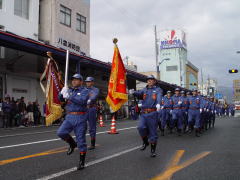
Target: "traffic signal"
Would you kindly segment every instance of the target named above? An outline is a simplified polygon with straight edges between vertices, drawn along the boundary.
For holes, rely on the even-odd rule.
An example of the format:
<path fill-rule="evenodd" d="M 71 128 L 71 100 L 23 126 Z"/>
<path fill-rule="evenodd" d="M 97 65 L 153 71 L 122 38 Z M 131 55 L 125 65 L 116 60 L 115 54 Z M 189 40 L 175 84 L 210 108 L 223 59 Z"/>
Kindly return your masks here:
<path fill-rule="evenodd" d="M 238 70 L 236 69 L 231 69 L 230 68 L 229 73 L 238 73 Z"/>
<path fill-rule="evenodd" d="M 197 83 L 190 83 L 191 86 L 197 86 Z"/>

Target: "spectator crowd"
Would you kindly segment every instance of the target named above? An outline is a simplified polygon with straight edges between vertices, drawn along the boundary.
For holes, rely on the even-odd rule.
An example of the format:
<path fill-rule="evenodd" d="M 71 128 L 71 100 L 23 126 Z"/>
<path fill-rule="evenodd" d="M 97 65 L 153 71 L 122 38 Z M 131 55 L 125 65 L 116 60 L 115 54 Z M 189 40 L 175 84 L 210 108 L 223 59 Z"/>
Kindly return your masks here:
<path fill-rule="evenodd" d="M 5 128 L 13 127 L 26 126 L 24 127 L 30 126 L 34 126 L 38 125 L 43 124 L 42 119 L 40 108 L 37 100 L 34 102 L 28 102 L 26 105 L 24 97 L 20 97 L 22 98 L 15 100 L 12 96 L 12 99 L 9 95 L 5 95 L 5 99 L 4 100 L 0 99 L 0 127 Z"/>

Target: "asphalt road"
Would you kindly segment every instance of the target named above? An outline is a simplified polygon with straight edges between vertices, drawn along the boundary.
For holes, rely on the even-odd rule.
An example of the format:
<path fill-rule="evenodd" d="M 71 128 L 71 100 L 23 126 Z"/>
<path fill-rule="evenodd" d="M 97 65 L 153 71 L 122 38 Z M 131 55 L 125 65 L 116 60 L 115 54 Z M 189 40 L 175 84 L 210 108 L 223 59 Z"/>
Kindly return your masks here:
<path fill-rule="evenodd" d="M 0 130 L 0 179 L 5 180 L 24 179 L 22 180 L 35 179 L 61 179 L 102 180 L 136 180 L 157 179 L 161 180 L 165 179 L 184 180 L 240 180 L 240 145 L 239 141 L 240 137 L 240 118 L 216 118 L 216 125 L 214 129 L 210 129 L 198 138 L 193 135 L 187 134 L 179 137 L 175 134 L 167 134 L 163 137 L 159 137 L 156 158 L 150 158 L 150 147 L 143 152 L 139 151 L 139 147 L 142 143 L 136 129 L 137 121 L 125 121 L 117 122 L 117 128 L 120 134 L 114 135 L 106 134 L 110 127 L 98 128 L 97 143 L 97 148 L 93 151 L 88 151 L 87 158 L 87 167 L 82 171 L 76 171 L 76 166 L 78 161 L 79 155 L 76 150 L 73 155 L 67 156 L 65 151 L 67 147 L 63 141 L 59 140 L 56 134 L 57 127 L 46 127 Z"/>

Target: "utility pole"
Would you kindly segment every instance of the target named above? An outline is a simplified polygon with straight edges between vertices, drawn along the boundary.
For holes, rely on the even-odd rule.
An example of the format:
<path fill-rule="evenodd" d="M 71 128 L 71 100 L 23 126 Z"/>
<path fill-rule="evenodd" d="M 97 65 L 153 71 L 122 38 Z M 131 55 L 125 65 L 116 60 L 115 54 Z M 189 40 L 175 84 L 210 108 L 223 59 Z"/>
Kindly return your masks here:
<path fill-rule="evenodd" d="M 207 91 L 207 95 L 210 95 L 210 78 L 208 74 L 208 81 L 207 85 L 208 83 Z"/>
<path fill-rule="evenodd" d="M 157 32 L 157 28 L 155 24 L 154 28 L 155 38 L 155 49 L 156 63 L 156 67 L 157 77 L 156 77 L 159 81 L 160 79 L 160 73 L 159 68 L 158 53 L 158 45 Z"/>
<path fill-rule="evenodd" d="M 201 69 L 201 83 L 202 95 L 203 93 L 203 78 L 202 67 Z"/>

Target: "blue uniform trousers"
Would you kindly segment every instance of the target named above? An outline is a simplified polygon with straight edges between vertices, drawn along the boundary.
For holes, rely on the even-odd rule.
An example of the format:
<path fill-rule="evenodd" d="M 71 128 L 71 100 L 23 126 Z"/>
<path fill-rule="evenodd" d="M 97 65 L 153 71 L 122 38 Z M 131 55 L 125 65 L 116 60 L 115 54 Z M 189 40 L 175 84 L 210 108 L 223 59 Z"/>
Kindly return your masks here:
<path fill-rule="evenodd" d="M 86 152 L 87 150 L 86 138 L 87 122 L 87 112 L 86 114 L 80 115 L 72 115 L 70 114 L 66 115 L 65 119 L 60 127 L 57 132 L 57 135 L 64 140 L 68 137 L 72 130 L 73 131 L 76 136 L 77 145 L 81 153 L 82 152 Z"/>
<path fill-rule="evenodd" d="M 183 123 L 184 127 L 186 127 L 188 123 L 188 111 L 186 109 L 182 109 Z"/>
<path fill-rule="evenodd" d="M 190 128 L 190 125 L 193 125 L 194 119 L 195 121 L 195 128 L 200 128 L 200 110 L 199 109 L 193 110 L 194 109 L 189 109 L 188 114 L 188 123 Z"/>
<path fill-rule="evenodd" d="M 160 111 L 162 111 L 161 126 L 162 129 L 164 129 L 166 125 L 167 122 L 170 122 L 171 115 L 170 114 L 171 109 L 163 109 Z"/>
<path fill-rule="evenodd" d="M 172 114 L 172 119 L 170 125 L 170 129 L 171 127 L 172 129 L 177 122 L 177 127 L 178 129 L 182 129 L 183 116 L 182 111 L 181 109 L 173 109 Z"/>
<path fill-rule="evenodd" d="M 96 107 L 92 107 L 88 109 L 88 113 L 87 117 L 88 115 L 87 121 L 88 119 L 88 124 L 89 132 L 91 139 L 95 139 L 96 137 L 96 128 L 97 116 L 97 112 Z"/>
<path fill-rule="evenodd" d="M 163 119 L 162 113 L 163 113 L 161 109 L 159 112 L 158 110 L 158 115 L 157 116 L 159 128 L 160 128 L 160 124 L 162 127 L 161 123 L 162 125 L 162 117 Z"/>
<path fill-rule="evenodd" d="M 150 143 L 157 143 L 157 139 L 158 137 L 157 133 L 158 119 L 158 112 L 156 111 L 154 112 L 153 112 L 145 114 L 141 114 L 139 123 L 138 128 L 139 133 L 142 138 L 147 137 L 148 137 Z"/>

